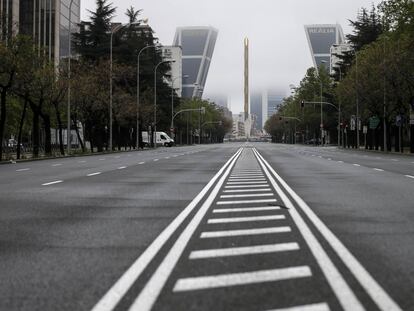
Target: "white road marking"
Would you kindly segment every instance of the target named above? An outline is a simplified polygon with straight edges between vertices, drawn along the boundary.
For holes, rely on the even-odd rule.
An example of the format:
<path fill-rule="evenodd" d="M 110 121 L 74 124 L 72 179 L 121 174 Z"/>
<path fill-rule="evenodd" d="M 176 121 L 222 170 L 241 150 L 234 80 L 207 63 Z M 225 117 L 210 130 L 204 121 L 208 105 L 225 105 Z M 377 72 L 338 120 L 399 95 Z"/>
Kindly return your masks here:
<path fill-rule="evenodd" d="M 80 161 L 77 162 L 79 163 L 86 163 L 88 161 L 82 160 Z"/>
<path fill-rule="evenodd" d="M 146 163 L 145 162 L 140 162 L 137 164 L 141 165 Z"/>
<path fill-rule="evenodd" d="M 383 289 L 360 263 L 324 223 L 319 218 L 306 203 L 303 199 L 299 197 L 293 189 L 283 180 L 263 157 L 255 150 L 254 151 L 266 174 L 269 178 L 274 188 L 288 208 L 290 213 L 310 248 L 329 283 L 338 298 L 340 303 L 345 311 L 351 311 L 364 310 L 364 308 L 351 290 L 318 241 L 295 208 L 290 200 L 270 175 L 269 170 L 272 174 L 295 201 L 308 218 L 319 231 L 325 239 L 372 299 L 381 310 L 394 311 L 401 311 L 401 309 L 396 303 Z"/>
<path fill-rule="evenodd" d="M 52 167 L 62 166 L 62 164 L 60 163 L 55 163 L 57 164 L 52 164 Z"/>
<path fill-rule="evenodd" d="M 414 179 L 414 176 L 410 175 L 405 175 L 405 177 L 406 177 Z"/>
<path fill-rule="evenodd" d="M 258 184 L 260 185 L 246 185 L 230 186 L 225 186 L 226 189 L 231 189 L 248 188 L 255 188 L 266 187 L 269 185 Z"/>
<path fill-rule="evenodd" d="M 358 164 L 353 164 L 354 166 L 358 167 L 362 166 Z"/>
<path fill-rule="evenodd" d="M 275 202 L 278 200 L 274 199 L 261 199 L 257 200 L 250 200 L 232 201 L 219 201 L 218 200 L 217 205 L 224 205 L 241 204 L 245 204 L 258 203 L 262 203 Z"/>
<path fill-rule="evenodd" d="M 266 310 L 269 311 L 330 311 L 328 304 L 324 303 L 316 303 L 318 304 L 313 304 L 298 306 L 286 308 L 278 309 Z"/>
<path fill-rule="evenodd" d="M 222 192 L 227 193 L 239 193 L 254 192 L 258 192 L 265 191 L 263 192 L 271 191 L 271 189 L 269 188 L 262 188 L 258 189 L 249 189 L 233 190 L 225 190 Z"/>
<path fill-rule="evenodd" d="M 55 184 L 61 183 L 64 181 L 62 180 L 59 180 L 50 182 L 46 183 L 43 183 L 42 186 L 47 186 Z"/>
<path fill-rule="evenodd" d="M 119 169 L 117 170 L 121 170 L 127 168 L 126 166 L 122 166 L 117 168 Z"/>
<path fill-rule="evenodd" d="M 261 197 L 270 196 L 274 196 L 274 194 L 272 193 L 256 193 L 252 194 L 241 194 L 225 195 L 221 195 L 220 198 L 236 198 L 253 197 Z"/>
<path fill-rule="evenodd" d="M 229 178 L 229 181 L 233 182 L 240 181 L 262 181 L 267 180 L 263 177 L 261 178 Z"/>
<path fill-rule="evenodd" d="M 102 161 L 107 160 L 105 158 L 101 158 L 98 160 Z"/>
<path fill-rule="evenodd" d="M 292 242 L 294 243 L 284 243 L 274 244 L 260 245 L 240 247 L 223 248 L 217 249 L 200 250 L 192 251 L 189 256 L 189 259 L 201 259 L 222 257 L 239 256 L 248 255 L 269 253 L 299 250 L 299 244 Z"/>
<path fill-rule="evenodd" d="M 312 276 L 312 272 L 308 266 L 300 266 L 296 267 L 268 270 L 262 270 L 250 272 L 217 275 L 180 279 L 176 283 L 173 289 L 174 292 L 189 291 L 234 286 L 278 281 L 290 279 L 308 277 Z"/>
<path fill-rule="evenodd" d="M 227 185 L 243 185 L 250 184 L 248 185 L 259 184 L 267 184 L 267 181 L 255 181 L 257 182 L 252 181 L 250 182 L 228 182 Z"/>
<path fill-rule="evenodd" d="M 209 219 L 207 223 L 210 224 L 227 223 L 248 222 L 259 221 L 263 221 L 280 220 L 285 219 L 285 215 L 269 215 L 267 216 L 260 216 L 240 217 L 219 218 L 217 218 Z"/>
<path fill-rule="evenodd" d="M 214 194 L 209 195 L 213 197 L 207 199 L 185 230 L 179 237 L 180 243 L 176 242 L 155 272 L 138 297 L 131 308 L 131 310 L 150 311 L 154 303 L 168 278 L 191 237 L 210 206 L 215 196 L 224 182 L 225 176 L 229 174 L 242 149 L 239 149 L 226 163 L 193 200 L 153 242 L 144 252 L 120 278 L 101 299 L 94 307 L 91 311 L 112 311 L 152 260 L 177 229 L 213 186 L 225 170 L 226 172 L 220 179 L 219 183 L 213 190 Z"/>
<path fill-rule="evenodd" d="M 153 160 L 154 162 L 159 161 L 159 159 L 155 159 Z"/>
<path fill-rule="evenodd" d="M 342 161 L 336 161 L 339 163 L 345 163 Z"/>
<path fill-rule="evenodd" d="M 382 172 L 385 170 L 378 168 L 373 168 L 373 170 Z"/>
<path fill-rule="evenodd" d="M 232 177 L 255 177 L 260 176 L 258 177 L 264 176 L 263 173 L 245 173 L 243 174 L 233 174 L 229 176 Z"/>
<path fill-rule="evenodd" d="M 322 156 L 318 156 L 318 158 L 322 158 Z"/>
<path fill-rule="evenodd" d="M 395 159 L 390 159 L 392 160 L 390 161 L 399 162 L 399 160 Z"/>
<path fill-rule="evenodd" d="M 327 160 L 331 161 L 331 158 L 327 158 Z"/>
<path fill-rule="evenodd" d="M 265 207 L 253 207 L 237 208 L 219 209 L 215 209 L 214 208 L 213 213 L 222 213 L 241 212 L 260 211 L 278 210 L 281 208 L 278 206 L 267 206 Z"/>
<path fill-rule="evenodd" d="M 88 177 L 93 176 L 99 175 L 102 173 L 100 172 L 97 172 L 93 173 L 87 174 Z"/>
<path fill-rule="evenodd" d="M 27 171 L 31 169 L 29 168 L 23 168 L 21 169 L 17 169 L 16 172 L 18 172 Z"/>
<path fill-rule="evenodd" d="M 165 159 L 170 159 L 170 157 L 165 157 Z"/>
<path fill-rule="evenodd" d="M 233 230 L 217 231 L 202 232 L 200 236 L 200 238 L 215 238 L 228 237 L 239 236 L 260 235 L 265 234 L 282 233 L 291 232 L 291 228 L 286 226 L 282 227 L 270 227 L 266 228 L 248 229 Z"/>

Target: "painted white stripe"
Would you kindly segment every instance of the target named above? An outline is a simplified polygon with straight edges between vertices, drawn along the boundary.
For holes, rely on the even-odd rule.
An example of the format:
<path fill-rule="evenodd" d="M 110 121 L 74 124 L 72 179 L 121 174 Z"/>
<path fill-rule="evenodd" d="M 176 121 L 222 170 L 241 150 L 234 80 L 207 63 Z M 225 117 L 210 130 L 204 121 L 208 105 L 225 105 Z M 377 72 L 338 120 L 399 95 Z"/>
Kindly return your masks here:
<path fill-rule="evenodd" d="M 400 311 L 402 310 L 398 305 L 383 289 L 360 263 L 324 223 L 320 220 L 303 199 L 299 197 L 293 189 L 280 177 L 263 157 L 255 150 L 254 151 L 277 193 L 281 196 L 282 200 L 289 209 L 289 211 L 309 246 L 331 287 L 334 291 L 345 311 L 350 311 L 365 310 L 344 280 L 330 259 L 291 202 L 278 185 L 269 172 L 270 171 L 303 211 L 348 268 L 368 294 L 381 310 L 386 311 Z"/>
<path fill-rule="evenodd" d="M 61 183 L 64 181 L 62 180 L 59 180 L 50 182 L 46 183 L 43 183 L 42 186 L 47 186 L 55 184 Z"/>
<path fill-rule="evenodd" d="M 278 210 L 281 208 L 278 206 L 267 206 L 265 207 L 253 207 L 237 208 L 219 209 L 215 209 L 214 208 L 213 213 L 222 213 L 241 212 L 260 211 Z"/>
<path fill-rule="evenodd" d="M 391 161 L 398 162 L 400 160 L 395 159 L 391 159 Z"/>
<path fill-rule="evenodd" d="M 154 162 L 159 161 L 159 159 L 155 159 L 153 160 Z"/>
<path fill-rule="evenodd" d="M 121 170 L 126 168 L 126 166 L 122 166 L 117 168 L 119 169 L 117 170 Z"/>
<path fill-rule="evenodd" d="M 78 161 L 78 163 L 86 163 L 88 161 L 83 160 L 82 161 Z"/>
<path fill-rule="evenodd" d="M 229 274 L 216 275 L 181 279 L 177 281 L 173 289 L 174 292 L 189 291 L 206 289 L 226 287 L 259 283 L 280 281 L 290 279 L 308 277 L 312 276 L 312 272 L 308 266 L 301 266 L 297 267 L 293 267 L 280 269 L 266 270 Z"/>
<path fill-rule="evenodd" d="M 87 174 L 88 177 L 93 176 L 99 175 L 102 173 L 100 172 L 97 172 L 93 173 Z"/>
<path fill-rule="evenodd" d="M 227 185 L 241 185 L 248 184 L 252 185 L 255 184 L 267 184 L 267 181 L 255 181 L 257 182 L 251 181 L 253 182 L 227 182 Z"/>
<path fill-rule="evenodd" d="M 210 219 L 208 220 L 208 224 L 227 223 L 245 222 L 262 221 L 280 220 L 285 219 L 285 215 L 270 215 L 266 216 L 261 216 L 241 217 L 221 218 L 216 218 Z"/>
<path fill-rule="evenodd" d="M 229 178 L 229 182 L 239 182 L 256 181 L 264 181 L 267 179 L 263 178 Z"/>
<path fill-rule="evenodd" d="M 378 171 L 382 172 L 385 170 L 378 168 L 374 168 L 372 169 Z"/>
<path fill-rule="evenodd" d="M 23 168 L 21 169 L 17 169 L 16 172 L 18 172 L 27 171 L 31 169 L 29 168 Z"/>
<path fill-rule="evenodd" d="M 269 311 L 330 311 L 328 304 L 324 303 L 316 303 L 318 304 L 313 304 L 298 306 L 286 308 L 278 309 L 266 310 Z"/>
<path fill-rule="evenodd" d="M 58 163 L 54 164 L 52 164 L 52 167 L 62 166 L 64 164 Z"/>
<path fill-rule="evenodd" d="M 170 157 L 165 157 L 165 159 L 170 159 Z"/>
<path fill-rule="evenodd" d="M 140 162 L 137 164 L 141 165 L 146 163 L 145 162 Z"/>
<path fill-rule="evenodd" d="M 248 255 L 269 253 L 299 250 L 299 245 L 296 243 L 282 243 L 278 244 L 274 244 L 260 245 L 240 247 L 223 248 L 217 249 L 200 250 L 192 251 L 189 256 L 189 259 L 201 259 L 222 257 L 239 256 Z"/>
<path fill-rule="evenodd" d="M 230 175 L 230 178 L 241 178 L 258 177 L 263 177 L 265 176 L 261 173 L 255 173 L 253 174 L 234 174 Z"/>
<path fill-rule="evenodd" d="M 406 177 L 414 179 L 414 176 L 410 175 L 405 175 L 405 177 Z"/>
<path fill-rule="evenodd" d="M 242 149 L 239 150 L 223 167 L 196 198 L 190 205 L 193 204 L 190 209 L 189 206 L 183 211 L 187 213 L 175 226 L 173 231 L 168 233 L 168 239 L 173 234 L 180 224 L 184 221 L 186 217 L 201 200 L 212 187 L 215 182 L 219 180 L 210 194 L 200 207 L 195 215 L 178 238 L 164 259 L 153 274 L 130 308 L 131 311 L 150 311 L 173 270 L 192 236 L 207 212 L 211 206 L 230 172 L 241 153 Z M 112 292 L 118 302 L 128 289 L 124 290 L 121 297 L 116 289 Z M 155 252 L 146 262 L 145 267 L 149 263 L 156 254 Z M 156 252 L 163 246 L 167 239 L 163 239 Z M 141 269 L 140 274 L 145 268 L 139 266 L 138 260 L 134 265 L 137 264 L 137 269 Z M 104 310 L 113 310 L 107 306 L 105 309 L 95 309 L 91 311 Z M 128 288 L 132 285 L 136 278 L 134 278 Z M 116 303 L 111 305 L 116 306 Z"/>
<path fill-rule="evenodd" d="M 101 158 L 98 160 L 102 161 L 107 160 L 105 158 Z"/>
<path fill-rule="evenodd" d="M 359 167 L 361 166 L 358 164 L 353 164 L 354 166 Z"/>
<path fill-rule="evenodd" d="M 261 188 L 257 189 L 249 189 L 233 190 L 225 190 L 222 192 L 227 193 L 237 193 L 254 192 L 258 192 L 265 191 L 263 192 L 271 191 L 271 189 L 269 188 Z"/>
<path fill-rule="evenodd" d="M 243 194 L 225 195 L 221 195 L 220 198 L 236 198 L 253 197 L 259 197 L 274 196 L 274 194 L 272 193 L 256 193 L 254 194 Z"/>
<path fill-rule="evenodd" d="M 339 163 L 345 163 L 342 161 L 336 161 Z"/>
<path fill-rule="evenodd" d="M 225 189 L 238 189 L 242 188 L 244 189 L 255 188 L 266 187 L 269 185 L 258 184 L 260 185 L 247 185 L 231 186 L 225 186 Z"/>
<path fill-rule="evenodd" d="M 262 203 L 275 202 L 278 200 L 274 199 L 261 199 L 257 200 L 251 200 L 233 201 L 219 201 L 218 200 L 217 205 L 222 205 L 239 204 L 245 204 L 258 203 Z"/>
<path fill-rule="evenodd" d="M 282 233 L 291 232 L 291 228 L 286 226 L 282 227 L 273 227 L 265 228 L 249 229 L 231 230 L 219 231 L 215 231 L 205 232 L 201 233 L 200 238 L 213 238 L 230 237 L 239 236 L 260 235 L 265 234 Z"/>

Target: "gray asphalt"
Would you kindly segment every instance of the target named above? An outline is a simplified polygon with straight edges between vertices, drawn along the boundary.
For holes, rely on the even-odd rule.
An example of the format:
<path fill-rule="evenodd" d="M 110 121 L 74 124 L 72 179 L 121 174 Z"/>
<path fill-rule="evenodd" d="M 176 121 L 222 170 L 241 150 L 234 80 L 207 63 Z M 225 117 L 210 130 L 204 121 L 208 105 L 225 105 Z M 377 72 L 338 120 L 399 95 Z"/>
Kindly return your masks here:
<path fill-rule="evenodd" d="M 414 157 L 366 152 L 345 151 L 330 147 L 310 147 L 256 143 L 164 148 L 155 151 L 133 152 L 0 165 L 0 310 L 90 310 L 168 225 L 191 201 L 240 147 L 246 148 L 233 170 L 249 167 L 259 168 L 250 147 L 255 147 L 288 184 L 297 192 L 393 299 L 405 310 L 414 310 L 414 269 L 412 265 L 414 253 L 414 178 Z M 207 224 L 207 220 L 216 215 L 210 209 L 196 229 L 155 303 L 154 310 L 265 310 L 324 302 L 333 310 L 342 310 L 339 302 L 301 234 L 289 215 L 289 211 L 282 206 L 278 214 L 287 218 L 271 223 L 291 227 L 290 235 L 237 237 L 217 240 L 199 239 L 201 233 L 212 229 L 217 230 L 263 228 L 269 226 L 267 222 L 247 226 L 243 224 Z M 280 268 L 288 266 L 308 266 L 312 272 L 312 278 L 229 288 L 173 293 L 176 281 L 182 278 Z M 270 244 L 297 241 L 301 251 L 224 258 L 188 260 L 191 251 L 198 250 Z M 195 215 L 194 211 L 183 223 L 117 305 L 117 310 L 127 310 L 145 286 L 189 222 Z M 305 220 L 358 298 L 368 310 L 379 310 L 374 303 L 310 222 Z M 257 214 L 242 212 L 231 216 L 252 216 Z M 273 215 L 270 210 L 259 215 Z M 279 203 L 282 199 L 272 190 Z M 212 207 L 220 199 L 215 198 Z M 229 208 L 239 207 L 236 203 Z"/>

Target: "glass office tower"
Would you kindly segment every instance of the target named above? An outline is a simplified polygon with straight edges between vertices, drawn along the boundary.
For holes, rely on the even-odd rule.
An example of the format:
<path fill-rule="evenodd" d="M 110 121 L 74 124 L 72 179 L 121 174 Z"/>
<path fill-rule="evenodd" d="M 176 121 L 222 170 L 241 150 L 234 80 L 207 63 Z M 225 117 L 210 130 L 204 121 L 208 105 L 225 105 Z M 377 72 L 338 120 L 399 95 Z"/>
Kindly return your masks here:
<path fill-rule="evenodd" d="M 333 45 L 337 44 L 341 44 L 345 41 L 343 31 L 341 26 L 337 24 L 320 24 L 318 25 L 305 25 L 305 30 L 314 66 L 317 68 L 322 65 L 329 69 L 331 61 L 331 57 L 330 50 Z"/>
<path fill-rule="evenodd" d="M 202 97 L 214 49 L 218 34 L 217 30 L 211 27 L 181 27 L 177 29 L 173 45 L 182 47 L 182 65 L 183 83 L 182 96 L 187 98 L 194 97 Z"/>

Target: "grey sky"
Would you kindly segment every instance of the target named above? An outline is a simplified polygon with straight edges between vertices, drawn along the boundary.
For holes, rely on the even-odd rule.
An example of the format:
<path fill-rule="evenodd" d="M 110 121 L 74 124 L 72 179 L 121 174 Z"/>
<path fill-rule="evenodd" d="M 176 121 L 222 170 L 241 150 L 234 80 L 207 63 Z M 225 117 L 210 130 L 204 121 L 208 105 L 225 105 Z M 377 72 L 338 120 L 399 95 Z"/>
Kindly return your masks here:
<path fill-rule="evenodd" d="M 242 110 L 243 86 L 243 37 L 248 36 L 250 40 L 250 77 L 251 91 L 260 90 L 267 88 L 279 90 L 284 94 L 289 94 L 289 84 L 298 84 L 308 67 L 313 66 L 303 26 L 307 24 L 331 23 L 340 23 L 346 35 L 350 30 L 348 19 L 354 20 L 359 8 L 379 4 L 379 0 L 259 0 L 252 1 L 238 0 L 145 0 L 138 1 L 125 0 L 111 0 L 117 8 L 117 17 L 113 20 L 123 22 L 127 21 L 124 13 L 131 5 L 138 9 L 144 9 L 142 16 L 149 18 L 149 23 L 155 31 L 162 44 L 167 45 L 172 44 L 176 26 L 212 26 L 220 30 L 204 94 L 205 99 L 212 95 L 221 94 L 231 97 L 231 107 L 234 114 Z M 88 15 L 87 9 L 94 9 L 96 0 L 82 0 L 82 19 L 86 19 Z"/>

